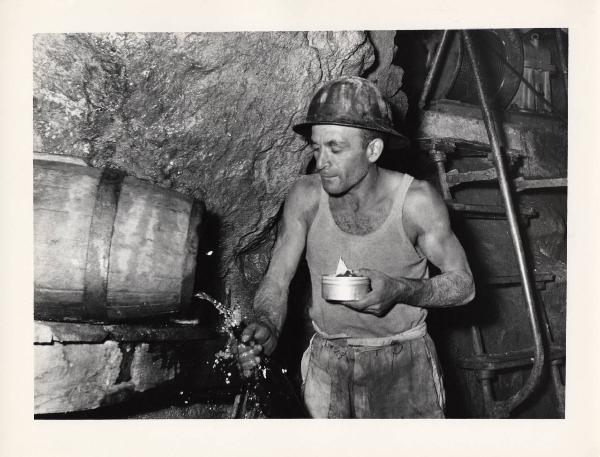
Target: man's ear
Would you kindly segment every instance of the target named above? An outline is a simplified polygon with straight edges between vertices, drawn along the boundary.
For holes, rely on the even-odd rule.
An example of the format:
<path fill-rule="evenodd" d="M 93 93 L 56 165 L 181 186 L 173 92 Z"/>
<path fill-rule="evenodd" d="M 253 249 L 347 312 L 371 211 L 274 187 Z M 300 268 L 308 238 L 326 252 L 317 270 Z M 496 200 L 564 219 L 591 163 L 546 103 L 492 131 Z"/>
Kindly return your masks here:
<path fill-rule="evenodd" d="M 377 161 L 382 153 L 384 148 L 383 140 L 379 138 L 375 138 L 370 142 L 366 148 L 367 158 L 370 163 L 373 163 Z"/>

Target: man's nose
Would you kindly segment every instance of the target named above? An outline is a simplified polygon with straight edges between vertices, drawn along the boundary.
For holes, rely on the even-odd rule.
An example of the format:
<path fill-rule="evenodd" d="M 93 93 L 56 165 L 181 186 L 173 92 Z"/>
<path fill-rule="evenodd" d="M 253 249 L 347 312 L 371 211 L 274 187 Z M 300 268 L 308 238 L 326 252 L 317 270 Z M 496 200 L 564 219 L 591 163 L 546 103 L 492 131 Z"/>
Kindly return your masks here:
<path fill-rule="evenodd" d="M 329 157 L 326 151 L 325 150 L 321 150 L 321 151 L 317 153 L 316 162 L 316 166 L 318 171 L 322 170 L 326 168 L 330 165 L 329 161 Z"/>

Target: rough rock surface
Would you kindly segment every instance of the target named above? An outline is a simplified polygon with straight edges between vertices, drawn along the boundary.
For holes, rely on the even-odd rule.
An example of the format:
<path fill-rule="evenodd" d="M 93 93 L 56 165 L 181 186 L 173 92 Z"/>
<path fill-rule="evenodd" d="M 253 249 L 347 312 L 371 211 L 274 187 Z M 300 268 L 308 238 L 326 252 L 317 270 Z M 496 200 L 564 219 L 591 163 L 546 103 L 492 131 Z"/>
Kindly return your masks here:
<path fill-rule="evenodd" d="M 393 64 L 392 62 L 397 51 L 397 47 L 394 42 L 396 35 L 396 30 L 390 30 L 386 31 L 370 31 L 369 36 L 375 48 L 377 57 L 377 65 L 369 70 L 368 78 L 377 84 L 383 95 L 391 102 L 395 116 L 394 120 L 401 125 L 408 109 L 408 100 L 406 95 L 401 89 L 403 81 L 404 70 L 400 67 Z"/>
<path fill-rule="evenodd" d="M 122 356 L 117 342 L 107 342 L 103 344 L 87 345 L 63 345 L 59 343 L 48 345 L 35 345 L 34 357 L 35 377 L 34 392 L 35 404 L 34 409 L 35 413 L 49 413 L 80 410 L 92 408 L 98 406 L 107 393 L 109 386 L 114 386 L 118 375 Z"/>
<path fill-rule="evenodd" d="M 229 289 L 232 304 L 247 303 L 268 262 L 278 212 L 288 188 L 311 160 L 303 141 L 292 132 L 291 126 L 303 117 L 311 95 L 321 83 L 336 76 L 361 74 L 374 63 L 374 49 L 367 35 L 362 32 L 269 32 L 259 33 L 42 34 L 35 36 L 33 46 L 34 88 L 34 149 L 39 152 L 80 156 L 92 165 L 117 167 L 132 175 L 204 200 L 212 217 L 215 246 L 206 247 L 216 252 L 218 276 L 225 279 L 222 290 Z"/>
<path fill-rule="evenodd" d="M 175 356 L 172 350 L 158 346 L 154 347 L 146 343 L 121 345 L 114 340 L 97 344 L 73 343 L 34 344 L 34 413 L 39 414 L 57 413 L 87 410 L 123 401 L 136 392 L 142 392 L 174 379 L 178 372 L 178 365 L 174 362 Z"/>

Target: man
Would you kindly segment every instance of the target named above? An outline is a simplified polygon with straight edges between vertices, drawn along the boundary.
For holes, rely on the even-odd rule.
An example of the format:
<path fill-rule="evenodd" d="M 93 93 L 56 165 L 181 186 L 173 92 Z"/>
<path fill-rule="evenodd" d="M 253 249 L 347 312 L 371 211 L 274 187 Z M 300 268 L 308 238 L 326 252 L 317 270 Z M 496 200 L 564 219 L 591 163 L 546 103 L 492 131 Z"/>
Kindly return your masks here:
<path fill-rule="evenodd" d="M 384 139 L 391 148 L 404 147 L 408 140 L 393 128 L 388 106 L 373 83 L 358 77 L 343 77 L 326 84 L 313 96 L 305 122 L 294 127 L 295 131 L 306 136 L 314 155 L 318 174 L 303 176 L 292 186 L 285 203 L 281 227 L 267 272 L 258 289 L 254 303 L 255 318 L 243 332 L 238 358 L 247 375 L 259 362 L 262 354 L 269 355 L 274 350 L 285 319 L 289 285 L 304 249 L 311 275 L 312 295 L 310 314 L 316 333 L 302 359 L 303 397 L 312 417 L 443 417 L 444 393 L 433 343 L 426 331 L 427 308 L 458 306 L 472 301 L 474 294 L 472 275 L 463 250 L 451 229 L 445 204 L 433 187 L 408 175 L 380 168 L 376 163 L 384 148 Z M 328 302 L 321 297 L 321 276 L 334 274 L 340 256 L 356 274 L 370 278 L 372 290 L 361 300 L 339 303 Z M 442 274 L 428 279 L 427 261 L 437 266 Z"/>

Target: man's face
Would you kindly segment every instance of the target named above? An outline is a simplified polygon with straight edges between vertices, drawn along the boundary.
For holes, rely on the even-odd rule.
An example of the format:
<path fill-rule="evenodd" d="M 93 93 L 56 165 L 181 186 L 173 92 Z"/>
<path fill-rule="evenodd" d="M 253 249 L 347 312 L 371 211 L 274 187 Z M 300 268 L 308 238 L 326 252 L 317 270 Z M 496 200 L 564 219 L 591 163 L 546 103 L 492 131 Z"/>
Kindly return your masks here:
<path fill-rule="evenodd" d="M 369 162 L 362 138 L 361 129 L 351 127 L 332 125 L 312 125 L 310 143 L 316 163 L 317 170 L 320 174 L 322 185 L 326 192 L 331 195 L 337 195 L 345 193 L 362 180 L 369 170 Z"/>

